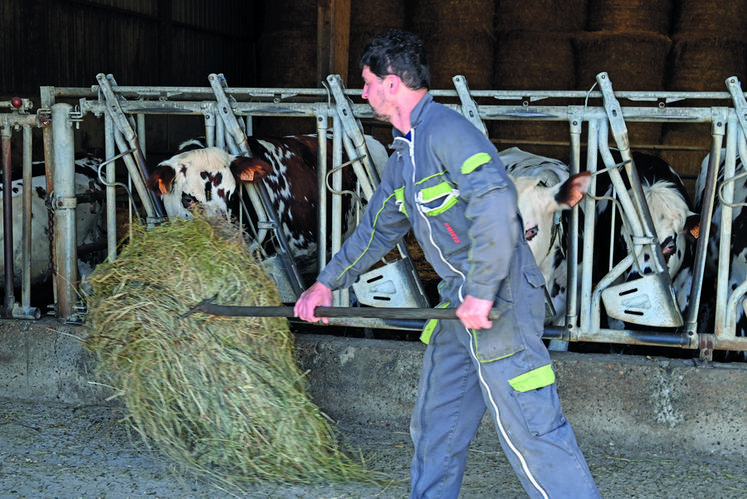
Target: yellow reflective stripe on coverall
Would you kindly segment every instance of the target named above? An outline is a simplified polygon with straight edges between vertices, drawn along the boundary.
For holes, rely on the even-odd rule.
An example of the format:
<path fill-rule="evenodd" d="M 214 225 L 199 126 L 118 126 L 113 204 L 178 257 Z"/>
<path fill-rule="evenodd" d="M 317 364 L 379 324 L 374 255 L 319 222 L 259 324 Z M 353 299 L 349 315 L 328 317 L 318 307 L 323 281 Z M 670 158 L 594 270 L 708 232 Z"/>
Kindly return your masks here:
<path fill-rule="evenodd" d="M 546 365 L 532 370 L 509 380 L 509 384 L 518 392 L 526 392 L 550 385 L 555 382 L 555 374 L 550 363 Z"/>

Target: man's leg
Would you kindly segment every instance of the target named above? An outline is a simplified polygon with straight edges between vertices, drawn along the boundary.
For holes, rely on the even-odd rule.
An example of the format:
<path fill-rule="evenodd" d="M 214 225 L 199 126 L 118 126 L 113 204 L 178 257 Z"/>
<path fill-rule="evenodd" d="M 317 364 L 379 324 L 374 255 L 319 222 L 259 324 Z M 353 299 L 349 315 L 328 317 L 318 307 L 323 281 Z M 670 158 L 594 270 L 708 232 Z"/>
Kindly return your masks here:
<path fill-rule="evenodd" d="M 465 331 L 458 321 L 440 321 L 431 338 L 425 353 L 416 403 L 411 422 L 411 434 L 415 449 L 411 467 L 411 499 L 436 498 L 456 498 L 462 483 L 469 443 L 478 427 L 485 411 L 485 406 L 480 386 L 478 385 L 474 366 L 464 341 L 458 337 Z"/>
<path fill-rule="evenodd" d="M 549 355 L 539 336 L 530 335 L 525 339 L 526 349 L 502 359 L 481 363 L 476 359 L 472 341 L 470 347 L 488 409 L 492 414 L 503 449 L 530 497 L 545 498 L 598 498 L 600 495 L 569 423 L 562 414 Z M 463 337 L 471 338 L 470 332 L 463 330 Z"/>

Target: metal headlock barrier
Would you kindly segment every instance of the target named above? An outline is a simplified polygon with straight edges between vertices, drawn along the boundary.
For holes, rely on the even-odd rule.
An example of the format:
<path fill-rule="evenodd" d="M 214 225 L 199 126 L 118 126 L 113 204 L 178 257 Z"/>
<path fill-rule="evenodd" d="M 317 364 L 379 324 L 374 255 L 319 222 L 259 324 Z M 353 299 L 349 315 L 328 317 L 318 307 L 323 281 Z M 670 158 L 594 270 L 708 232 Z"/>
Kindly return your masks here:
<path fill-rule="evenodd" d="M 580 207 L 572 209 L 568 254 L 568 298 L 564 325 L 546 325 L 545 338 L 558 340 L 663 346 L 699 350 L 705 359 L 715 350 L 747 351 L 747 338 L 734 334 L 739 302 L 747 290 L 747 282 L 733 290 L 728 289 L 731 206 L 726 202 L 722 214 L 714 332 L 698 332 L 698 319 L 708 238 L 716 191 L 716 181 L 725 138 L 725 178 L 732 178 L 738 154 L 746 160 L 747 103 L 736 78 L 727 79 L 725 92 L 614 92 L 607 73 L 598 73 L 594 91 L 470 91 L 465 77 L 454 76 L 455 90 L 431 90 L 434 97 L 463 114 L 487 136 L 489 121 L 555 121 L 569 124 L 570 174 L 581 172 L 582 135 L 586 128 L 587 164 L 582 168 L 596 174 L 609 174 L 616 191 L 616 201 L 630 226 L 633 245 L 652 249 L 657 272 L 644 276 L 634 287 L 616 282 L 634 263 L 633 252 L 611 268 L 599 282 L 592 282 L 595 222 L 594 184 L 582 203 L 584 240 L 580 240 Z M 93 88 L 42 87 L 39 116 L 52 116 L 51 133 L 45 133 L 45 147 L 53 152 L 54 190 L 59 196 L 69 192 L 59 171 L 73 169 L 74 123 L 89 113 L 104 120 L 105 156 L 102 175 L 107 184 L 108 258 L 116 258 L 116 164 L 124 163 L 133 190 L 129 197 L 150 225 L 165 217 L 160 201 L 143 186 L 147 177 L 145 121 L 149 115 L 203 116 L 207 144 L 225 148 L 233 154 L 248 153 L 246 138 L 252 135 L 252 118 L 261 116 L 314 118 L 319 139 L 319 234 L 332 234 L 331 247 L 319 236 L 319 268 L 342 244 L 342 220 L 340 191 L 344 149 L 357 176 L 362 199 L 368 199 L 379 181 L 365 145 L 361 121 L 372 119 L 370 106 L 352 101 L 361 91 L 345 89 L 338 75 L 329 75 L 323 88 L 230 88 L 222 74 L 210 74 L 208 87 L 150 87 L 118 86 L 111 75 L 100 74 Z M 672 284 L 635 168 L 626 124 L 637 122 L 710 124 L 712 145 L 696 255 L 696 264 L 687 316 L 683 317 L 676 305 Z M 428 300 L 404 244 L 399 247 L 400 258 L 386 263 L 354 286 L 355 298 L 363 305 L 394 307 L 429 307 Z M 253 229 L 259 242 L 270 236 L 277 251 L 264 262 L 275 276 L 284 301 L 293 302 L 304 286 L 261 182 L 249 187 L 252 208 L 260 220 Z M 66 231 L 64 202 L 55 225 L 56 255 L 58 315 L 64 318 L 75 316 L 75 289 L 62 289 L 77 279 L 70 267 L 71 244 L 62 231 Z M 423 324 L 366 318 L 331 320 L 331 324 L 417 330 Z M 642 326 L 638 329 L 612 330 L 600 326 L 603 309 L 609 316 Z M 610 153 L 609 135 L 623 159 L 624 173 L 618 171 Z M 335 306 L 350 306 L 350 294 L 335 293 Z M 327 227 L 327 196 L 332 196 L 334 223 Z M 719 102 L 724 105 L 705 107 L 691 105 L 693 101 Z M 327 159 L 327 135 L 332 135 L 331 169 Z M 562 99 L 563 105 L 543 105 L 548 99 Z M 734 190 L 725 185 L 723 193 L 727 200 Z M 78 99 L 76 107 L 57 100 Z M 333 193 L 326 190 L 328 172 L 331 178 Z M 624 185 L 624 174 L 632 187 L 630 195 Z M 622 107 L 621 100 L 634 104 Z"/>

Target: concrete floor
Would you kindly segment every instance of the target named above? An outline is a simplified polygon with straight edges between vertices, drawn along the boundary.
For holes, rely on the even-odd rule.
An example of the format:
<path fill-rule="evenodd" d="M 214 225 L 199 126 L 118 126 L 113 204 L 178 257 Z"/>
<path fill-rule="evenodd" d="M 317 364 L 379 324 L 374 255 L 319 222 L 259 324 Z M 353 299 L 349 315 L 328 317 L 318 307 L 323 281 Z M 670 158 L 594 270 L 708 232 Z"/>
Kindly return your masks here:
<path fill-rule="evenodd" d="M 301 333 L 295 337 L 299 364 L 308 374 L 310 396 L 337 424 L 340 440 L 349 454 L 364 457 L 369 468 L 388 478 L 383 484 L 286 485 L 260 482 L 241 491 L 223 489 L 179 471 L 155 449 L 148 449 L 123 421 L 121 408 L 106 400 L 112 391 L 96 383 L 92 373 L 94 360 L 81 348 L 79 327 L 46 320 L 36 322 L 0 321 L 0 497 L 177 497 L 322 498 L 407 497 L 411 445 L 407 431 L 409 414 L 414 398 L 423 346 L 416 342 L 357 339 Z M 692 497 L 727 498 L 747 497 L 747 474 L 744 463 L 747 452 L 747 364 L 713 364 L 705 367 L 692 360 L 614 355 L 552 353 L 563 410 L 571 422 L 604 498 Z M 485 419 L 473 443 L 461 498 L 526 497 L 496 442 L 491 423 Z"/>

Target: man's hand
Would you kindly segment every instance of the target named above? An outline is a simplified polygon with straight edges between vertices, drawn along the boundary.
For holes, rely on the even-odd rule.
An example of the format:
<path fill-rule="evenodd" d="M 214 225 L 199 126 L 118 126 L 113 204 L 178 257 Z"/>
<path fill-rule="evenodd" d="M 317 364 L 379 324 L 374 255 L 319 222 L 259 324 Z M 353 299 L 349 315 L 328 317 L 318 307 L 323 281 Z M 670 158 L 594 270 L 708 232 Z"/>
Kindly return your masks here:
<path fill-rule="evenodd" d="M 478 329 L 491 328 L 492 322 L 488 319 L 488 315 L 494 303 L 490 300 L 479 299 L 468 295 L 457 309 L 456 314 L 466 328 Z"/>
<path fill-rule="evenodd" d="M 294 313 L 296 317 L 309 322 L 317 322 L 321 320 L 324 324 L 329 324 L 329 318 L 319 318 L 314 315 L 315 309 L 318 306 L 331 307 L 333 299 L 331 290 L 318 281 L 301 294 L 294 307 Z"/>

